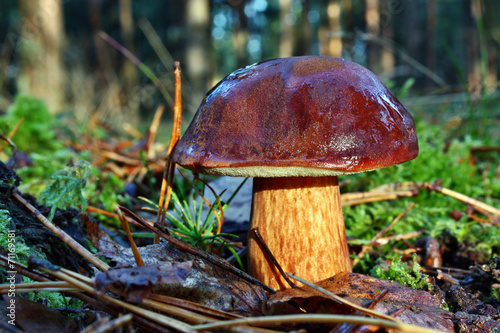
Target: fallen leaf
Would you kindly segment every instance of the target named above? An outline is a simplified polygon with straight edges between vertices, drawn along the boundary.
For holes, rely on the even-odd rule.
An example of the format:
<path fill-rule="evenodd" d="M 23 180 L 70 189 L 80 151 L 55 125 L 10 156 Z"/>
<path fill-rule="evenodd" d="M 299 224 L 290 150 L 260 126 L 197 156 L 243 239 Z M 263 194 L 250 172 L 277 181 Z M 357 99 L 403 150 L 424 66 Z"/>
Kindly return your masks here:
<path fill-rule="evenodd" d="M 379 294 L 383 290 L 388 290 L 387 295 L 373 307 L 374 311 L 385 314 L 404 308 L 407 309 L 395 317 L 406 323 L 439 330 L 446 332 L 454 332 L 454 325 L 450 319 L 453 314 L 439 307 L 444 301 L 439 297 L 426 292 L 406 287 L 396 282 L 378 279 L 355 273 L 341 273 L 333 277 L 316 283 L 319 286 L 357 305 L 367 308 Z M 295 313 L 297 305 L 309 313 L 356 314 L 350 306 L 339 303 L 321 292 L 309 287 L 305 286 L 300 288 L 284 290 L 270 296 L 269 304 L 271 313 Z M 294 306 L 290 306 L 290 301 Z"/>
<path fill-rule="evenodd" d="M 87 234 L 87 237 L 93 245 L 100 252 L 95 255 L 102 255 L 106 257 L 113 256 L 117 256 L 125 250 L 125 247 L 122 246 L 113 241 L 110 237 L 104 230 L 99 227 L 99 222 L 90 220 L 86 214 L 82 214 L 82 220 L 84 224 L 84 228 Z"/>
<path fill-rule="evenodd" d="M 152 292 L 193 302 L 215 309 L 246 316 L 262 314 L 267 300 L 266 294 L 262 288 L 252 284 L 232 274 L 197 257 L 181 251 L 169 243 L 163 242 L 159 244 L 140 247 L 139 251 L 146 265 L 157 265 L 161 263 L 192 262 L 189 275 L 183 280 L 176 283 L 166 284 L 159 283 L 154 285 Z M 135 267 L 134 256 L 129 248 L 121 248 L 106 236 L 106 242 L 95 238 L 93 243 L 102 256 L 106 257 L 117 267 Z"/>
<path fill-rule="evenodd" d="M 15 323 L 15 327 L 22 330 L 24 332 L 58 332 L 67 333 L 80 331 L 77 322 L 72 318 L 61 313 L 61 312 L 38 303 L 18 297 L 15 297 L 15 308 L 14 317 L 10 317 L 5 314 L 3 318 L 6 318 L 5 323 L 10 320 Z M 2 309 L 7 309 L 7 305 L 10 298 L 5 295 L 3 297 L 3 302 L 0 298 L 0 302 Z"/>
<path fill-rule="evenodd" d="M 168 262 L 155 265 L 151 265 L 136 267 L 116 269 L 103 272 L 97 273 L 95 277 L 95 288 L 99 293 L 103 293 L 109 291 L 125 297 L 126 301 L 136 304 L 139 304 L 142 300 L 150 295 L 153 289 L 161 285 L 177 284 L 184 281 L 189 276 L 192 262 L 190 261 L 179 263 L 170 263 Z"/>

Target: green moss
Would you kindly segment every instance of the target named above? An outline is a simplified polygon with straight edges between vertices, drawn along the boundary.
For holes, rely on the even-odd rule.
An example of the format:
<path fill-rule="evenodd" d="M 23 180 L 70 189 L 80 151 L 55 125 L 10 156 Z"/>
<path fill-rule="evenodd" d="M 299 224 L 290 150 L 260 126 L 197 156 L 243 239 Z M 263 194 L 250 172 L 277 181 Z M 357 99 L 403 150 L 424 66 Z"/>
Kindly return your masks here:
<path fill-rule="evenodd" d="M 84 302 L 73 297 L 65 296 L 61 293 L 49 291 L 39 291 L 35 292 L 28 293 L 30 300 L 41 303 L 45 304 L 49 307 L 58 309 L 73 308 L 75 309 L 83 306 Z"/>
<path fill-rule="evenodd" d="M 45 255 L 37 248 L 31 248 L 27 246 L 24 240 L 20 235 L 16 235 L 17 233 L 15 228 L 15 224 L 8 210 L 4 209 L 0 209 L 0 248 L 2 252 L 7 253 L 13 255 L 9 258 L 18 262 L 26 263 L 30 255 L 42 258 L 45 258 Z"/>
<path fill-rule="evenodd" d="M 500 179 L 495 176 L 495 166 L 500 163 L 500 154 L 495 153 L 484 156 L 477 156 L 474 164 L 470 164 L 471 148 L 484 145 L 483 141 L 467 136 L 448 140 L 440 127 L 428 125 L 417 121 L 417 131 L 419 138 L 420 154 L 415 160 L 399 165 L 361 174 L 347 176 L 351 183 L 341 190 L 345 193 L 371 190 L 382 185 L 409 182 L 430 182 L 441 180 L 443 186 L 496 207 L 500 204 Z M 470 221 L 465 214 L 458 222 L 449 215 L 455 210 L 465 212 L 467 206 L 455 199 L 439 193 L 422 190 L 416 197 L 366 204 L 350 207 L 344 207 L 344 214 L 347 235 L 355 239 L 368 241 L 372 239 L 376 233 L 387 225 L 411 203 L 416 204 L 385 236 L 400 234 L 414 231 L 425 230 L 424 235 L 439 238 L 445 234 L 454 237 L 461 243 L 466 243 L 470 251 L 474 251 L 487 258 L 500 254 L 500 239 L 497 226 Z M 402 242 L 392 242 L 374 249 L 383 257 L 393 252 L 395 248 L 403 249 L 407 246 Z M 356 266 L 357 271 L 366 273 L 363 267 L 369 266 L 369 262 Z M 361 257 L 361 262 L 367 259 Z"/>
<path fill-rule="evenodd" d="M 498 302 L 500 302 L 500 289 L 495 289 L 493 288 L 491 292 L 490 297 L 494 299 Z"/>
<path fill-rule="evenodd" d="M 401 261 L 401 257 L 397 256 L 392 262 L 388 269 L 384 270 L 380 265 L 377 265 L 371 269 L 370 274 L 371 275 L 378 278 L 395 281 L 401 284 L 415 289 L 432 290 L 432 285 L 427 281 L 428 275 L 421 273 L 421 266 L 418 264 L 415 253 L 413 259 L 413 264 L 409 267 Z"/>
<path fill-rule="evenodd" d="M 62 142 L 56 140 L 56 135 L 55 128 L 56 120 L 43 101 L 32 97 L 21 95 L 17 95 L 13 104 L 8 108 L 5 116 L 0 118 L 0 132 L 7 134 L 21 121 L 22 122 L 12 139 L 17 147 L 18 151 L 25 153 L 37 152 L 39 153 L 50 152 L 63 148 Z"/>
<path fill-rule="evenodd" d="M 81 308 L 84 304 L 84 302 L 76 298 L 68 296 L 64 296 L 64 294 L 58 292 L 50 291 L 39 291 L 27 293 L 30 300 L 35 302 L 42 303 L 52 308 L 63 309 L 67 308 L 74 309 Z M 34 281 L 24 276 L 23 277 L 23 283 L 33 283 Z"/>

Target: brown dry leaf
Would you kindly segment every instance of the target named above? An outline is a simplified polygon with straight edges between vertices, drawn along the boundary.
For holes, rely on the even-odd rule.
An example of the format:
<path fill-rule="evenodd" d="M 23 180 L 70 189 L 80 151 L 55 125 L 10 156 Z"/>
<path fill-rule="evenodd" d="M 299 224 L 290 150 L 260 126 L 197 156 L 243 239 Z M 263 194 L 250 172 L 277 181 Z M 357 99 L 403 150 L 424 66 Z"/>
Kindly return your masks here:
<path fill-rule="evenodd" d="M 20 329 L 24 332 L 59 332 L 63 333 L 76 332 L 80 332 L 77 322 L 72 318 L 61 313 L 61 312 L 38 303 L 27 300 L 20 297 L 16 297 L 14 323 L 15 321 L 15 328 Z M 10 299 L 4 294 L 3 301 L 0 297 L 0 305 L 3 309 L 7 309 L 7 301 Z M 5 322 L 12 319 L 5 314 L 4 313 Z"/>
<path fill-rule="evenodd" d="M 109 257 L 106 254 L 112 253 L 118 255 L 126 248 L 114 242 L 104 230 L 99 227 L 99 223 L 95 221 L 91 221 L 86 214 L 82 214 L 82 220 L 84 224 L 84 228 L 87 234 L 87 237 L 94 247 L 100 252 L 95 255 L 102 255 L 105 257 Z"/>
<path fill-rule="evenodd" d="M 260 287 L 249 283 L 195 256 L 182 252 L 171 244 L 164 242 L 157 245 L 149 245 L 138 249 L 146 265 L 157 265 L 165 263 L 184 262 L 192 262 L 190 273 L 185 280 L 174 283 L 159 283 L 154 285 L 152 292 L 154 293 L 182 299 L 234 314 L 249 316 L 262 313 L 267 300 L 264 290 Z M 130 248 L 125 248 L 113 242 L 106 234 L 94 229 L 93 237 L 89 237 L 93 244 L 98 250 L 99 254 L 111 260 L 115 268 L 132 267 L 136 266 L 133 254 Z"/>
<path fill-rule="evenodd" d="M 95 279 L 95 287 L 97 292 L 102 293 L 109 291 L 125 297 L 126 301 L 136 304 L 141 303 L 143 299 L 149 296 L 154 288 L 156 288 L 160 285 L 166 285 L 180 283 L 184 281 L 189 276 L 192 262 L 190 261 L 179 263 L 165 263 L 136 267 L 116 269 L 96 274 Z"/>
<path fill-rule="evenodd" d="M 355 273 L 341 273 L 331 278 L 321 281 L 315 284 L 353 303 L 367 308 L 382 290 L 388 290 L 387 295 L 374 306 L 373 310 L 386 314 L 402 308 L 407 308 L 400 314 L 396 318 L 406 323 L 439 330 L 446 332 L 454 332 L 453 323 L 450 319 L 452 314 L 445 310 L 441 309 L 442 299 L 427 292 L 418 290 L 403 286 L 397 282 L 382 280 Z M 271 313 L 293 313 L 297 311 L 289 305 L 290 301 L 311 313 L 353 314 L 353 310 L 349 306 L 341 304 L 318 291 L 307 286 L 297 289 L 288 289 L 271 296 L 269 302 Z"/>

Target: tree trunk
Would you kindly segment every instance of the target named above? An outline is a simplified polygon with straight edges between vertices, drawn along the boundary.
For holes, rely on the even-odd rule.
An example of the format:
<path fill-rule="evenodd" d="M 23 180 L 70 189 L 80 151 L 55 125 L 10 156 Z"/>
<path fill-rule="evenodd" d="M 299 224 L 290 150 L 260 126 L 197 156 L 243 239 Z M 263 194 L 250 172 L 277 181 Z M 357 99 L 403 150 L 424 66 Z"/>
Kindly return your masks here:
<path fill-rule="evenodd" d="M 210 21 L 210 4 L 208 0 L 188 0 L 186 3 L 186 17 L 187 35 L 186 64 L 184 67 L 192 92 L 189 100 L 195 101 L 199 105 L 208 90 L 209 61 Z M 196 111 L 195 109 L 190 111 Z"/>
<path fill-rule="evenodd" d="M 404 36 L 402 42 L 403 47 L 410 56 L 415 59 L 421 59 L 421 52 L 422 38 L 423 40 L 421 23 L 418 18 L 419 6 L 419 2 L 415 1 L 405 1 L 405 7 L 401 14 L 402 18 L 398 29 L 403 29 L 399 36 Z M 406 67 L 410 70 L 409 75 L 413 74 L 417 75 L 421 74 L 412 66 Z"/>
<path fill-rule="evenodd" d="M 366 24 L 366 32 L 370 37 L 367 42 L 366 54 L 367 58 L 367 67 L 376 73 L 379 73 L 381 69 L 380 67 L 381 51 L 380 44 L 376 41 L 379 37 L 380 31 L 380 21 L 379 0 L 366 0 L 365 18 Z"/>
<path fill-rule="evenodd" d="M 488 68 L 486 82 L 486 88 L 488 92 L 494 92 L 498 87 L 498 71 L 497 67 L 498 53 L 498 44 L 497 40 L 492 37 L 493 33 L 489 33 L 487 37 L 487 56 Z M 496 29 L 497 15 L 500 9 L 500 5 L 498 1 L 494 2 L 488 1 L 484 3 L 484 25 L 485 31 L 493 31 Z"/>
<path fill-rule="evenodd" d="M 328 3 L 326 13 L 327 11 L 327 25 L 319 27 L 320 50 L 320 54 L 323 55 L 337 57 L 341 57 L 343 45 L 342 44 L 342 39 L 341 32 L 342 34 L 341 19 L 341 5 L 338 0 L 330 0 Z"/>
<path fill-rule="evenodd" d="M 280 8 L 280 16 L 281 30 L 279 50 L 279 58 L 289 57 L 293 55 L 293 22 L 291 22 L 292 18 L 290 10 L 291 10 L 291 0 L 279 0 Z"/>
<path fill-rule="evenodd" d="M 61 58 L 61 51 L 64 37 L 63 28 L 63 17 L 61 1 L 55 0 L 19 0 L 19 6 L 21 14 L 21 31 L 19 43 L 20 57 L 20 73 L 18 79 L 18 88 L 19 92 L 43 99 L 53 113 L 61 111 L 64 106 L 64 71 Z"/>
<path fill-rule="evenodd" d="M 136 54 L 134 42 L 134 22 L 132 12 L 132 0 L 120 0 L 119 5 L 119 20 L 124 47 L 133 54 Z M 132 90 L 137 84 L 137 76 L 138 78 L 137 66 L 127 59 L 125 59 L 121 68 L 121 76 L 124 92 L 126 96 L 130 94 Z"/>
<path fill-rule="evenodd" d="M 393 16 L 399 11 L 398 7 L 394 6 L 389 2 L 386 2 L 383 11 L 383 17 L 381 17 L 381 21 L 379 23 L 380 34 L 382 38 L 381 53 L 380 64 L 379 64 L 381 72 L 386 76 L 392 77 L 395 64 L 395 57 L 394 50 L 392 44 L 394 37 L 394 23 Z"/>
<path fill-rule="evenodd" d="M 238 20 L 239 24 L 235 28 L 233 38 L 233 45 L 236 57 L 237 63 L 238 68 L 244 67 L 248 65 L 248 53 L 246 48 L 249 38 L 247 27 L 247 17 L 244 11 L 246 3 L 247 2 L 241 1 L 235 4 L 236 11 L 238 15 Z"/>
<path fill-rule="evenodd" d="M 122 92 L 121 103 L 123 105 L 122 112 L 126 118 L 126 122 L 136 124 L 139 122 L 139 103 L 131 103 L 131 96 L 132 98 L 134 89 L 138 84 L 138 71 L 137 66 L 128 59 L 124 58 L 120 70 L 121 73 L 120 78 Z M 132 0 L 119 0 L 119 19 L 122 37 L 123 46 L 133 54 L 136 54 L 134 43 L 134 22 L 132 12 Z"/>
<path fill-rule="evenodd" d="M 437 21 L 437 0 L 428 0 L 426 4 L 427 17 L 426 42 L 426 65 L 431 71 L 436 72 L 436 63 L 437 59 L 436 52 Z M 430 79 L 431 78 L 427 78 L 427 85 L 431 85 L 432 83 Z"/>
<path fill-rule="evenodd" d="M 467 44 L 466 44 L 468 60 L 468 88 L 471 93 L 476 94 L 480 93 L 484 85 L 485 72 L 482 67 L 483 63 L 481 58 L 482 46 L 481 34 L 485 32 L 480 30 L 482 30 L 483 19 L 482 0 L 471 0 L 471 11 L 473 22 L 468 29 L 467 38 Z"/>
<path fill-rule="evenodd" d="M 297 21 L 294 27 L 294 36 L 293 55 L 307 55 L 311 54 L 312 50 L 311 50 L 313 35 L 313 29 L 310 22 L 308 18 L 309 10 L 309 2 L 305 1 L 302 4 L 302 9 L 297 17 Z"/>

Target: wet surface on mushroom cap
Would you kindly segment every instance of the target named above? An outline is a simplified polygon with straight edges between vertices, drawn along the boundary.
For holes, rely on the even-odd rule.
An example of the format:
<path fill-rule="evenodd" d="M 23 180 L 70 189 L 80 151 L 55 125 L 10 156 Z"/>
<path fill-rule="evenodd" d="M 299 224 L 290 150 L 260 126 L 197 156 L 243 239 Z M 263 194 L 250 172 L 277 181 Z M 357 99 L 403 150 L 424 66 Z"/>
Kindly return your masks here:
<path fill-rule="evenodd" d="M 336 170 L 340 173 L 359 172 L 397 164 L 415 158 L 419 152 L 413 119 L 409 113 L 393 95 L 378 77 L 360 65 L 336 58 L 307 56 L 272 60 L 252 65 L 234 72 L 225 78 L 208 93 L 189 127 L 177 146 L 174 155 L 175 163 L 207 173 L 213 168 L 240 168 L 262 166 L 275 167 L 300 167 Z"/>

